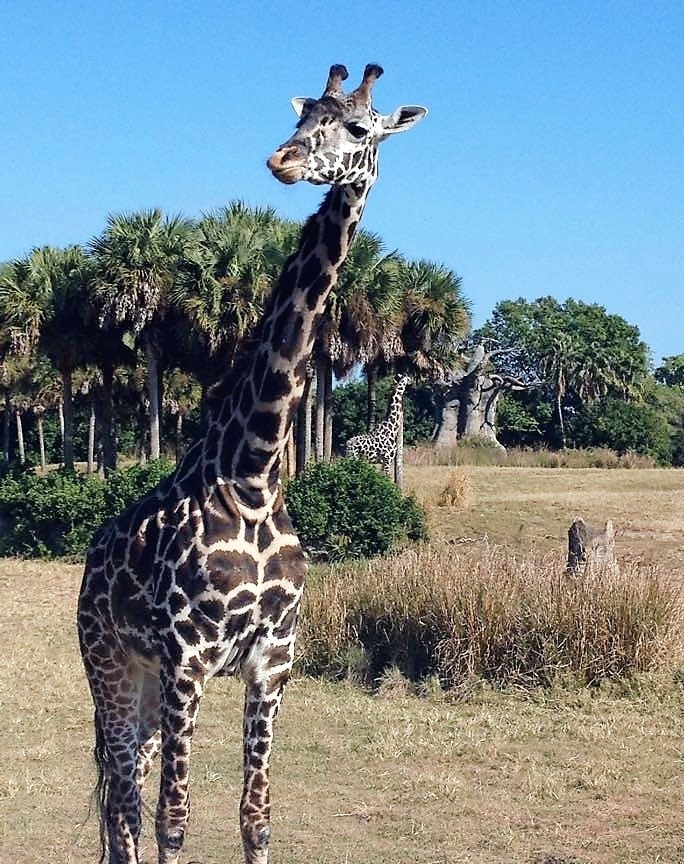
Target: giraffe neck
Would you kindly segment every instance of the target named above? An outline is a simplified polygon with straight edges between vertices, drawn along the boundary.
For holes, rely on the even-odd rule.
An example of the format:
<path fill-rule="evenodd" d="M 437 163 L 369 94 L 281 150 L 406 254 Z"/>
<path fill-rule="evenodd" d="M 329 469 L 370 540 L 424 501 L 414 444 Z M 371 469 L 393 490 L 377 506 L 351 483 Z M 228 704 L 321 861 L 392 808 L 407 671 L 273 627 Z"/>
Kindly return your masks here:
<path fill-rule="evenodd" d="M 204 462 L 214 462 L 216 474 L 232 482 L 246 502 L 257 506 L 271 496 L 278 482 L 282 457 L 295 413 L 304 391 L 307 367 L 327 301 L 358 225 L 375 176 L 368 183 L 349 186 L 334 186 L 325 197 L 318 211 L 308 219 L 302 231 L 297 251 L 288 259 L 264 312 L 262 322 L 249 350 L 233 374 L 229 374 L 215 389 L 204 451 Z"/>
<path fill-rule="evenodd" d="M 390 404 L 385 423 L 390 427 L 398 427 L 398 423 L 402 408 L 402 403 L 403 395 L 408 382 L 402 379 L 396 387 L 391 399 Z"/>

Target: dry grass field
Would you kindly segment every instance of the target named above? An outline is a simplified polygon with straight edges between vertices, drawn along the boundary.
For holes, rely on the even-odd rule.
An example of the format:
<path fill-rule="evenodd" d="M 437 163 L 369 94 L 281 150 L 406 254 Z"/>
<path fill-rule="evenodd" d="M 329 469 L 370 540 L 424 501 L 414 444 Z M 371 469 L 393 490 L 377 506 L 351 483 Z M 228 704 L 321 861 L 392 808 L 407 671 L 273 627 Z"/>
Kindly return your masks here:
<path fill-rule="evenodd" d="M 684 686 L 667 681 L 643 683 L 628 690 L 517 693 L 477 692 L 466 702 L 451 703 L 437 692 L 421 698 L 407 694 L 400 681 L 374 695 L 352 685 L 299 678 L 289 685 L 278 727 L 273 766 L 273 864 L 620 864 L 680 864 L 684 859 Z M 79 659 L 73 621 L 81 568 L 61 563 L 0 561 L 0 629 L 3 659 L 0 669 L 0 864 L 77 863 L 97 861 L 97 824 L 88 807 L 94 775 L 91 765 L 91 705 Z M 576 514 L 598 521 L 612 517 L 618 531 L 618 553 L 658 560 L 683 576 L 684 472 L 469 468 L 469 507 L 436 506 L 450 469 L 409 470 L 409 482 L 429 505 L 434 537 L 446 541 L 487 536 L 491 542 L 550 549 L 564 543 L 568 524 Z M 200 864 L 238 864 L 242 861 L 236 815 L 240 786 L 241 685 L 226 678 L 211 682 L 203 704 L 193 757 L 193 809 L 182 861 Z M 143 860 L 155 861 L 150 818 L 146 819 Z M 151 777 L 147 801 L 153 806 L 155 777 Z"/>
<path fill-rule="evenodd" d="M 406 485 L 428 509 L 433 540 L 476 541 L 486 538 L 491 543 L 513 547 L 522 552 L 533 550 L 542 552 L 567 549 L 567 530 L 574 519 L 581 515 L 587 522 L 601 524 L 611 518 L 616 529 L 616 552 L 621 557 L 656 563 L 684 576 L 684 469 L 649 469 L 627 470 L 584 468 L 562 469 L 550 468 L 405 466 Z M 467 479 L 466 508 L 438 507 L 436 502 L 453 477 Z"/>

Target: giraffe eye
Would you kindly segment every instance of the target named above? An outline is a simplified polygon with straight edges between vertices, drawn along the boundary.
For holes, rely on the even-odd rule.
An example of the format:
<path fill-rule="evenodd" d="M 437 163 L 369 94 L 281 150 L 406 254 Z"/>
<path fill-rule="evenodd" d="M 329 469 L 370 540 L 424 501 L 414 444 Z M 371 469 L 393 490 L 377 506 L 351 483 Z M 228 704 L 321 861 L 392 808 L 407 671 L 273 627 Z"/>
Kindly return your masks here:
<path fill-rule="evenodd" d="M 363 138 L 367 133 L 368 129 L 359 123 L 354 122 L 350 122 L 345 124 L 347 130 L 354 138 L 359 139 Z"/>

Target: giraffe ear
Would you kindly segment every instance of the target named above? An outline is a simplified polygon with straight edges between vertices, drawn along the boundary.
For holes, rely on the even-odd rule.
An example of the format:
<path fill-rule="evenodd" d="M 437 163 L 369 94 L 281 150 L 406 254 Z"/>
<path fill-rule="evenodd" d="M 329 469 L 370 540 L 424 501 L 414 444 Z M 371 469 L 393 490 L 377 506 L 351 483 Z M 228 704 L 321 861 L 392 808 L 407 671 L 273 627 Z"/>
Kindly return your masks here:
<path fill-rule="evenodd" d="M 304 97 L 295 97 L 291 100 L 291 104 L 296 114 L 300 117 L 313 105 L 316 100 Z"/>
<path fill-rule="evenodd" d="M 382 124 L 384 136 L 406 131 L 411 128 L 423 119 L 428 114 L 428 109 L 421 106 L 400 106 L 390 115 L 384 115 L 382 118 Z"/>

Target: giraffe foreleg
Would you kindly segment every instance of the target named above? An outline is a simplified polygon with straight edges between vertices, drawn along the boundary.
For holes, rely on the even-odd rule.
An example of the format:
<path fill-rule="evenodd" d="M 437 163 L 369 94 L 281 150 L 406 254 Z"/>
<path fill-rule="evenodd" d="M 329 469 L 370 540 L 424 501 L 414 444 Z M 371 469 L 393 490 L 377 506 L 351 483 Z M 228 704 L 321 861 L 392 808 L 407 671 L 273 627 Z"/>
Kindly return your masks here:
<path fill-rule="evenodd" d="M 191 744 L 206 676 L 193 668 L 176 668 L 169 662 L 161 674 L 161 782 L 156 818 L 156 835 L 158 847 L 159 864 L 177 864 L 184 840 L 189 813 L 189 777 Z"/>
<path fill-rule="evenodd" d="M 264 649 L 259 661 L 251 666 L 252 675 L 245 675 L 246 681 L 244 716 L 244 780 L 240 811 L 240 824 L 246 864 L 268 864 L 268 846 L 270 835 L 269 763 L 272 746 L 274 724 L 282 699 L 283 691 L 292 667 L 293 643 Z"/>

